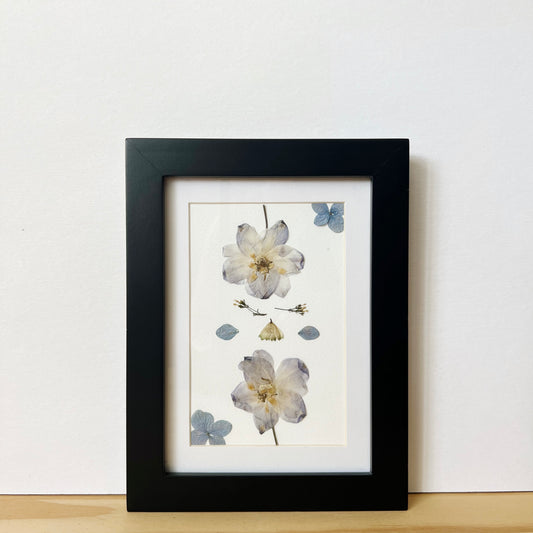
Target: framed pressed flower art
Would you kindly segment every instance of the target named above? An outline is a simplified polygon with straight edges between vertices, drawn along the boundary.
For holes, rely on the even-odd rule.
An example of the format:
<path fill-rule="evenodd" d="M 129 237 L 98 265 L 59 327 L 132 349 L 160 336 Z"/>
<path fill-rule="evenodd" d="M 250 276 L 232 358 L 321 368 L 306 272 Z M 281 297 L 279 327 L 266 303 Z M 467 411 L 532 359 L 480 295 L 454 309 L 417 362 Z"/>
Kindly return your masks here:
<path fill-rule="evenodd" d="M 407 500 L 407 308 L 408 140 L 238 140 L 128 139 L 126 144 L 127 180 L 128 339 L 128 510 L 241 511 L 405 509 Z"/>

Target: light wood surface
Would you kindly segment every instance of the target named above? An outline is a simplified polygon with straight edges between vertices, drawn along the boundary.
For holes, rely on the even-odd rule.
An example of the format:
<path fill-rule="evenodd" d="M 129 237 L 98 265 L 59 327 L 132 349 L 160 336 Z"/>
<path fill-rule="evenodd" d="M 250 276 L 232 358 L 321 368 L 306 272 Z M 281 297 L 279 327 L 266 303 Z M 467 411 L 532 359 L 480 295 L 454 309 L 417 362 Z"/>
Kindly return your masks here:
<path fill-rule="evenodd" d="M 0 533 L 32 532 L 45 533 L 73 533 L 80 531 L 95 533 L 106 532 L 159 533 L 174 532 L 199 533 L 203 532 L 232 533 L 345 533 L 349 532 L 478 533 L 533 533 L 533 493 L 486 493 L 482 494 L 410 494 L 408 511 L 400 512 L 223 513 L 127 513 L 124 496 L 0 496 Z"/>

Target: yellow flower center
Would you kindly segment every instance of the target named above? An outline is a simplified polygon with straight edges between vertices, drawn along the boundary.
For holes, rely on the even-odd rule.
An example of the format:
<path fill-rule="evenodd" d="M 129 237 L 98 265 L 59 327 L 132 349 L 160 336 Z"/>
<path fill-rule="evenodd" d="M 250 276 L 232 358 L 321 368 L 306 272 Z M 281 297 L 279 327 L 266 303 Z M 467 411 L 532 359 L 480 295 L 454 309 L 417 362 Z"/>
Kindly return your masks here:
<path fill-rule="evenodd" d="M 262 378 L 266 382 L 260 385 L 256 391 L 259 401 L 264 403 L 267 402 L 274 405 L 277 402 L 275 397 L 277 394 L 276 388 L 273 383 L 269 380 Z"/>
<path fill-rule="evenodd" d="M 253 261 L 249 264 L 249 268 L 255 271 L 255 276 L 261 274 L 265 277 L 274 266 L 273 262 L 268 259 L 267 257 L 263 256 L 256 257 L 255 253 L 250 255 Z"/>

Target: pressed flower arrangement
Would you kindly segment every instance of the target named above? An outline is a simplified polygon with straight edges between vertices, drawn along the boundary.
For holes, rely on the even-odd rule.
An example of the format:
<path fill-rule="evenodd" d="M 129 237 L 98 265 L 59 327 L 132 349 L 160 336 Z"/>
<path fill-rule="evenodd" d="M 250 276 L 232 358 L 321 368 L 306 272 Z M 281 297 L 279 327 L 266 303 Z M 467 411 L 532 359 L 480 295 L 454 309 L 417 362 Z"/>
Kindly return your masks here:
<path fill-rule="evenodd" d="M 297 319 L 310 312 L 306 303 L 297 303 L 291 306 L 280 306 L 269 304 L 270 297 L 285 299 L 291 290 L 291 278 L 305 274 L 306 261 L 303 252 L 288 243 L 290 235 L 288 224 L 282 218 L 269 227 L 267 204 L 262 204 L 265 226 L 261 231 L 245 221 L 237 225 L 234 242 L 222 246 L 222 281 L 244 289 L 245 295 L 236 293 L 231 305 L 245 313 L 239 322 L 252 317 L 267 317 L 268 321 L 261 326 L 258 318 L 254 323 L 258 329 L 257 337 L 260 342 L 277 342 L 284 347 L 286 335 L 279 325 L 272 319 L 272 313 L 277 313 L 289 329 L 287 333 L 293 341 L 292 348 L 297 337 L 306 341 L 314 341 L 320 337 L 320 330 L 314 325 L 302 325 Z M 276 370 L 273 356 L 269 352 L 250 344 L 248 354 L 238 363 L 238 367 L 245 379 L 231 391 L 231 399 L 235 407 L 251 414 L 253 423 L 260 436 L 271 430 L 274 445 L 281 445 L 276 431 L 276 425 L 281 421 L 299 425 L 307 417 L 307 408 L 303 398 L 308 391 L 307 385 L 310 375 L 309 369 L 302 357 L 284 357 Z M 223 421 L 230 429 L 223 435 L 208 432 L 214 419 L 211 414 L 200 410 L 211 406 L 201 405 L 193 414 L 191 420 L 191 445 L 225 444 L 232 427 L 231 422 Z M 326 203 L 310 204 L 309 217 L 312 221 L 312 211 L 316 213 L 313 220 L 315 227 L 327 225 L 335 233 L 342 233 L 344 229 L 344 204 L 335 202 L 330 209 Z M 245 328 L 236 321 L 223 323 L 214 331 L 217 338 L 226 342 L 233 341 Z M 217 387 L 224 387 L 221 382 Z"/>

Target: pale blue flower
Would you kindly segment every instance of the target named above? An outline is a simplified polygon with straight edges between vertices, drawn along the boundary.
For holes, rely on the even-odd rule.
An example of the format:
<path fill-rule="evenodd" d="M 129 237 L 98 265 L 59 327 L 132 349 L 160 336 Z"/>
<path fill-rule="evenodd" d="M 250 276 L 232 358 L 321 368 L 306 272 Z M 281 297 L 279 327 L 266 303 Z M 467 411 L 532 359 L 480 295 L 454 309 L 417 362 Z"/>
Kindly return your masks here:
<path fill-rule="evenodd" d="M 232 424 L 224 420 L 220 420 L 215 422 L 212 414 L 198 410 L 193 413 L 191 417 L 191 423 L 194 429 L 191 433 L 191 445 L 205 445 L 208 440 L 210 445 L 225 445 L 226 443 L 224 437 L 228 435 L 232 429 Z"/>
<path fill-rule="evenodd" d="M 326 203 L 313 203 L 312 208 L 317 214 L 314 220 L 314 224 L 318 226 L 323 226 L 327 224 L 332 231 L 336 233 L 344 232 L 344 203 L 333 203 L 330 210 Z"/>

